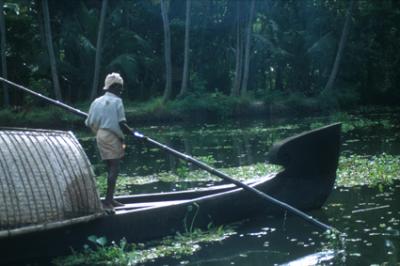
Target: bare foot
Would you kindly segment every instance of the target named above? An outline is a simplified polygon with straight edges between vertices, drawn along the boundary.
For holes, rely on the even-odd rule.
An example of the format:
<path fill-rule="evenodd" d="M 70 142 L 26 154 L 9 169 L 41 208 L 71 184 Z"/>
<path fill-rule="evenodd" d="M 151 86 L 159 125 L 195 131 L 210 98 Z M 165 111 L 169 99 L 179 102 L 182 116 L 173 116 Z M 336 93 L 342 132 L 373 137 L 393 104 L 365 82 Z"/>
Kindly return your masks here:
<path fill-rule="evenodd" d="M 112 203 L 113 202 L 103 201 L 102 204 L 103 209 L 108 210 L 113 210 L 114 207 Z"/>
<path fill-rule="evenodd" d="M 112 206 L 115 207 L 120 207 L 125 205 L 115 200 L 112 201 Z"/>

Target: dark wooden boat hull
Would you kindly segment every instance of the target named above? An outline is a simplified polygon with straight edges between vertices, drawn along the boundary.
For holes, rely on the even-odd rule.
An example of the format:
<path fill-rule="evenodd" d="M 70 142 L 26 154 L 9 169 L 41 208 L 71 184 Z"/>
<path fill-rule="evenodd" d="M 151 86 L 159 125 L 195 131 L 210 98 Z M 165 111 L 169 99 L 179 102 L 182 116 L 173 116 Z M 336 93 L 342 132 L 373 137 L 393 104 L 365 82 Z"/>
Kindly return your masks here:
<path fill-rule="evenodd" d="M 197 190 L 121 197 L 120 201 L 126 204 L 125 208 L 117 209 L 116 214 L 103 216 L 93 220 L 43 231 L 24 234 L 13 237 L 0 239 L 0 248 L 7 257 L 2 256 L 1 261 L 7 263 L 19 258 L 32 259 L 45 256 L 51 257 L 70 253 L 70 248 L 81 249 L 90 235 L 104 236 L 110 241 L 118 241 L 124 237 L 130 242 L 140 242 L 158 238 L 187 230 L 192 221 L 195 227 L 205 228 L 210 224 L 217 225 L 229 223 L 260 215 L 267 215 L 282 212 L 283 210 L 257 197 L 249 192 L 231 185 L 224 185 Z M 284 170 L 253 183 L 249 184 L 257 189 L 298 209 L 305 211 L 319 208 L 324 204 L 332 189 L 335 181 L 338 162 L 340 141 L 340 124 L 335 124 L 306 134 L 296 138 L 286 140 L 271 150 L 269 161 L 285 166 Z M 304 149 L 302 153 L 297 149 Z"/>

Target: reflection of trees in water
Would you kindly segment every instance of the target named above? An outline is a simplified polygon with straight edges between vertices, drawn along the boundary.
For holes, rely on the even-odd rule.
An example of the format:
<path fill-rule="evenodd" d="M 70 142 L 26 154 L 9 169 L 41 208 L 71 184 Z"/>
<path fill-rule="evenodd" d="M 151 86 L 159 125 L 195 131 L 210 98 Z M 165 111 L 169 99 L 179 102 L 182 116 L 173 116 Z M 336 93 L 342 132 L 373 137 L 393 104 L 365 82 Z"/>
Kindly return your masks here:
<path fill-rule="evenodd" d="M 200 143 L 201 139 L 190 136 L 185 136 L 178 140 L 176 138 L 174 142 L 166 141 L 166 145 L 173 147 L 189 155 L 215 167 L 243 166 L 256 163 L 256 160 L 253 155 L 258 153 L 254 150 L 258 148 L 250 141 L 249 135 L 237 135 L 235 136 L 230 136 L 224 139 L 219 140 L 214 138 L 207 143 Z M 190 170 L 194 170 L 197 167 L 182 161 L 178 162 L 179 159 L 172 155 L 167 154 L 167 159 L 169 167 L 168 170 L 175 171 L 183 165 L 187 166 Z M 197 150 L 197 154 L 193 154 L 193 150 Z M 207 157 L 209 156 L 213 157 L 209 159 L 200 157 Z M 211 149 L 214 147 L 221 147 L 218 149 Z"/>
<path fill-rule="evenodd" d="M 184 144 L 184 148 L 185 154 L 191 155 L 192 153 L 192 144 L 187 136 L 183 140 Z M 192 164 L 188 164 L 189 169 L 192 170 L 195 168 Z"/>
<path fill-rule="evenodd" d="M 169 167 L 168 169 L 171 171 L 175 172 L 177 168 L 178 163 L 178 159 L 174 156 L 168 153 L 167 155 L 167 159 Z M 174 147 L 174 146 L 171 140 L 166 140 L 165 144 L 170 147 Z"/>
<path fill-rule="evenodd" d="M 244 164 L 243 155 L 243 148 L 242 143 L 238 138 L 234 138 L 233 141 L 233 147 L 236 157 L 238 161 L 237 162 L 240 166 Z"/>
<path fill-rule="evenodd" d="M 253 150 L 251 143 L 250 143 L 248 135 L 243 135 L 244 144 L 246 153 L 247 160 L 248 164 L 252 164 L 254 163 Z"/>
<path fill-rule="evenodd" d="M 205 134 L 186 134 L 172 135 L 167 137 L 155 136 L 153 138 L 170 147 L 200 160 L 217 168 L 241 166 L 250 165 L 259 162 L 265 162 L 267 153 L 273 142 L 281 140 L 285 130 L 270 131 L 266 132 L 263 130 L 258 131 L 258 127 L 247 127 L 234 133 L 228 129 L 221 132 L 221 127 L 216 128 L 216 133 L 213 132 Z M 175 172 L 180 168 L 186 167 L 190 171 L 198 168 L 179 159 L 174 156 L 160 149 L 133 139 L 126 139 L 127 143 L 126 155 L 121 166 L 121 173 L 125 174 L 129 176 L 136 175 L 143 175 L 156 174 L 163 171 L 170 171 Z M 100 158 L 96 156 L 97 152 L 95 141 L 82 141 L 82 143 L 93 165 L 102 165 Z"/>

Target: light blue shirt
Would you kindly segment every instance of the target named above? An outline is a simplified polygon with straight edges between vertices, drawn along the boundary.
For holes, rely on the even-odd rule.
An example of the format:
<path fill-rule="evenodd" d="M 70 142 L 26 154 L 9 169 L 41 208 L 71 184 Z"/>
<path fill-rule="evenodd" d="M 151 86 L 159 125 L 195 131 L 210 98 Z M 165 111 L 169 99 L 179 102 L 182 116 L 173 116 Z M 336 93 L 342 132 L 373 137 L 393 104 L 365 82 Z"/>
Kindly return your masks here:
<path fill-rule="evenodd" d="M 122 99 L 110 92 L 106 92 L 104 95 L 94 100 L 91 105 L 89 111 L 87 119 L 85 121 L 86 126 L 90 127 L 95 133 L 99 129 L 105 129 L 110 131 L 114 133 L 119 137 L 123 139 L 124 135 L 119 125 L 119 122 L 126 121 L 125 113 L 123 104 Z"/>

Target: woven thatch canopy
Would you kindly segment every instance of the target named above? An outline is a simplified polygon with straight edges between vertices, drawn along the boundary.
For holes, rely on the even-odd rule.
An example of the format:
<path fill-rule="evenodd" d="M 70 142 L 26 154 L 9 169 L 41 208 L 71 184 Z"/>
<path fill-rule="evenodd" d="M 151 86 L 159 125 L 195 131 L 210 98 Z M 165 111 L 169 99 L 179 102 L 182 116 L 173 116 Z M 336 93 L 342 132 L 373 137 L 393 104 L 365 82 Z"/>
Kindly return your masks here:
<path fill-rule="evenodd" d="M 79 142 L 71 132 L 42 130 L 31 130 L 1 129 L 0 135 L 0 229 L 11 229 L 29 225 L 48 223 L 86 215 L 101 212 L 100 200 L 95 186 L 94 175 L 89 161 Z"/>

